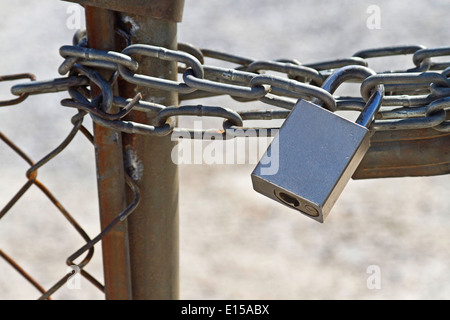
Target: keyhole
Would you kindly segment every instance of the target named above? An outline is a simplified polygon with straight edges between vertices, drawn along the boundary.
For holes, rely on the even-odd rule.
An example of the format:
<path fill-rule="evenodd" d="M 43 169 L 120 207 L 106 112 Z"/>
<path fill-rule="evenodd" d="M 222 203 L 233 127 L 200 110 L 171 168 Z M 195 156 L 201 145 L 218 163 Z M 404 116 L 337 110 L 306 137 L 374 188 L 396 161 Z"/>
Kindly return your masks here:
<path fill-rule="evenodd" d="M 274 191 L 275 194 L 279 200 L 290 206 L 295 208 L 303 213 L 313 217 L 317 217 L 320 215 L 318 210 L 312 206 L 310 205 L 305 203 L 301 209 L 300 206 L 300 201 L 296 198 L 286 193 L 278 191 Z"/>
<path fill-rule="evenodd" d="M 297 207 L 300 205 L 299 201 L 295 198 L 285 193 L 281 192 L 279 192 L 278 195 L 279 198 L 284 202 L 290 205 L 290 206 Z"/>

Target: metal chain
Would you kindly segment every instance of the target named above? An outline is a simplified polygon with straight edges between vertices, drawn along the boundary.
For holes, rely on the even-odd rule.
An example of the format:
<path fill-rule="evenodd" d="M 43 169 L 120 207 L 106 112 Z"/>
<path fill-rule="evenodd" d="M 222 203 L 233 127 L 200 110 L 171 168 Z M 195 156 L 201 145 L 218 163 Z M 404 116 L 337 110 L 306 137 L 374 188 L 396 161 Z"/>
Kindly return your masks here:
<path fill-rule="evenodd" d="M 442 131 L 450 131 L 450 122 L 446 120 L 449 107 L 446 97 L 450 96 L 449 62 L 434 62 L 432 58 L 450 55 L 450 47 L 428 48 L 421 46 L 400 46 L 379 48 L 359 51 L 350 58 L 304 64 L 294 59 L 260 60 L 207 49 L 200 49 L 190 44 L 179 43 L 177 50 L 145 45 L 130 45 L 121 52 L 95 50 L 86 47 L 87 43 L 84 32 L 78 32 L 74 37 L 74 45 L 60 47 L 60 53 L 65 59 L 58 71 L 63 75 L 70 71 L 69 77 L 46 81 L 37 81 L 13 86 L 11 92 L 20 97 L 16 100 L 0 102 L 0 106 L 21 102 L 30 95 L 64 91 L 68 91 L 72 99 L 63 99 L 61 105 L 87 111 L 96 123 L 119 131 L 149 135 L 168 135 L 175 131 L 190 132 L 194 139 L 193 130 L 174 127 L 170 118 L 182 115 L 224 117 L 224 126 L 216 131 L 227 137 L 239 136 L 232 132 L 242 127 L 242 115 L 246 111 L 234 112 L 224 107 L 186 106 L 176 108 L 143 101 L 137 96 L 132 99 L 113 96 L 111 87 L 119 77 L 131 83 L 146 87 L 179 92 L 180 101 L 225 95 L 241 102 L 259 101 L 283 109 L 291 110 L 298 99 L 310 100 L 332 111 L 343 110 L 361 110 L 376 85 L 384 84 L 386 92 L 382 107 L 371 127 L 372 130 L 390 130 L 432 128 Z M 412 68 L 402 71 L 385 71 L 371 74 L 361 83 L 361 97 L 345 97 L 333 96 L 323 86 L 325 80 L 344 66 L 369 67 L 368 59 L 396 55 L 412 55 Z M 152 77 L 137 73 L 139 65 L 132 57 L 138 54 L 162 60 L 177 61 L 183 81 L 179 82 Z M 150 112 L 156 119 L 165 119 L 164 123 L 158 120 L 154 125 L 147 125 L 121 120 L 132 110 Z M 205 64 L 206 58 L 237 64 L 234 68 L 225 68 Z M 105 68 L 115 70 L 113 78 L 105 81 L 93 68 Z M 95 99 L 91 99 L 88 87 L 91 81 L 99 86 L 102 93 Z M 275 110 L 252 114 L 264 115 L 261 119 L 271 119 L 267 114 L 277 114 L 277 118 L 288 116 L 289 112 L 279 112 Z M 21 76 L 35 81 L 34 77 L 20 75 L 0 78 L 0 81 L 16 80 Z M 113 106 L 122 109 L 116 114 L 107 113 Z M 268 71 L 283 74 L 287 77 L 264 74 Z M 346 81 L 343 76 L 339 81 Z"/>
<path fill-rule="evenodd" d="M 450 132 L 450 123 L 448 113 L 450 109 L 450 62 L 434 61 L 435 57 L 450 56 L 450 47 L 428 48 L 421 46 L 402 46 L 379 48 L 359 51 L 349 58 L 304 64 L 295 59 L 261 60 L 208 49 L 200 49 L 190 44 L 180 43 L 177 50 L 145 45 L 129 45 L 121 52 L 103 51 L 87 48 L 86 32 L 80 31 L 75 34 L 72 46 L 62 46 L 59 53 L 65 59 L 57 71 L 65 77 L 38 82 L 33 74 L 21 74 L 0 77 L 0 81 L 31 80 L 31 82 L 15 85 L 10 90 L 17 98 L 0 102 L 0 107 L 15 105 L 21 103 L 31 95 L 67 91 L 71 97 L 61 101 L 62 106 L 78 109 L 78 113 L 72 118 L 73 129 L 61 144 L 42 159 L 35 163 L 19 148 L 0 132 L 0 139 L 9 146 L 31 166 L 26 173 L 27 182 L 0 212 L 0 220 L 32 185 L 36 185 L 60 211 L 87 243 L 67 259 L 67 265 L 79 267 L 82 275 L 100 289 L 104 290 L 103 286 L 83 269 L 92 258 L 94 245 L 100 241 L 118 224 L 126 219 L 138 205 L 140 197 L 139 189 L 130 177 L 126 176 L 126 181 L 134 196 L 134 201 L 92 240 L 46 187 L 37 178 L 37 170 L 47 163 L 66 148 L 78 132 L 82 132 L 92 143 L 92 134 L 81 124 L 88 113 L 96 123 L 122 132 L 149 135 L 167 135 L 184 136 L 186 132 L 193 139 L 209 134 L 220 135 L 225 139 L 246 136 L 246 131 L 252 129 L 258 137 L 264 131 L 265 136 L 275 134 L 280 127 L 252 128 L 244 127 L 244 121 L 286 119 L 299 98 L 309 100 L 333 112 L 343 110 L 361 111 L 377 86 L 384 85 L 385 92 L 382 108 L 377 114 L 371 130 L 390 130 L 432 128 L 441 131 Z M 112 88 L 119 78 L 141 86 L 178 92 L 181 101 L 225 95 L 241 102 L 259 101 L 279 108 L 270 110 L 256 109 L 236 111 L 220 106 L 193 105 L 167 106 L 141 100 L 143 96 L 127 97 L 114 96 Z M 162 60 L 177 61 L 182 83 L 138 74 L 139 65 L 132 55 L 142 55 Z M 173 118 L 178 116 L 218 117 L 224 119 L 222 128 L 199 132 L 192 129 L 175 127 Z M 377 73 L 369 68 L 369 59 L 393 55 L 412 55 L 411 69 L 396 71 L 389 70 Z M 62 286 L 74 273 L 68 273 L 48 290 L 44 289 L 22 269 L 4 252 L 0 250 L 0 256 L 8 262 L 42 293 L 41 299 L 47 299 Z M 361 82 L 359 97 L 343 97 L 333 95 L 338 86 L 347 81 Z M 145 112 L 154 120 L 151 125 L 122 120 L 131 111 Z M 206 59 L 216 59 L 236 66 L 226 68 L 204 64 Z M 113 77 L 105 79 L 94 69 L 114 69 Z M 91 99 L 90 83 L 100 87 L 101 94 Z M 117 107 L 120 111 L 116 113 L 109 112 Z M 81 262 L 74 262 L 86 253 Z M 278 72 L 277 76 L 264 72 Z"/>

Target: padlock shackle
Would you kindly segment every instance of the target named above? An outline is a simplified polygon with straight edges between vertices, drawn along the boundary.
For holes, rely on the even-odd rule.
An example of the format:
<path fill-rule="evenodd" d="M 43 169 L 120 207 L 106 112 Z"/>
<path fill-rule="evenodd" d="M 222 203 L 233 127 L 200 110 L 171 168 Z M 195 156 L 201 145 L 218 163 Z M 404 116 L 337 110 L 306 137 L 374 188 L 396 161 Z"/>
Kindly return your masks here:
<path fill-rule="evenodd" d="M 372 75 L 376 75 L 376 72 L 369 68 L 363 66 L 355 65 L 349 65 L 351 66 L 346 66 L 336 70 L 325 80 L 321 87 L 323 89 L 333 94 L 339 87 L 341 85 L 345 82 L 353 81 L 362 82 L 367 78 Z"/>
<path fill-rule="evenodd" d="M 385 91 L 384 84 L 378 84 L 375 89 L 358 118 L 357 117 L 356 123 L 367 128 L 369 128 L 372 123 L 382 104 Z"/>
<path fill-rule="evenodd" d="M 334 72 L 326 79 L 321 88 L 333 94 L 339 87 L 342 83 L 350 81 L 357 81 L 363 83 L 368 77 L 376 75 L 376 72 L 369 68 L 357 65 L 350 65 L 338 69 Z M 375 117 L 381 106 L 385 91 L 384 85 L 377 85 L 370 98 L 369 98 L 356 122 L 358 124 L 367 128 L 371 125 Z M 321 102 L 313 100 L 313 103 L 320 105 Z"/>
<path fill-rule="evenodd" d="M 362 82 L 370 76 L 376 75 L 376 72 L 369 68 L 363 66 L 357 65 L 351 65 L 349 66 L 345 66 L 334 71 L 324 82 L 321 87 L 323 89 L 331 94 L 333 94 L 344 82 L 353 81 Z M 324 103 L 320 100 L 315 98 L 312 102 L 322 107 Z"/>

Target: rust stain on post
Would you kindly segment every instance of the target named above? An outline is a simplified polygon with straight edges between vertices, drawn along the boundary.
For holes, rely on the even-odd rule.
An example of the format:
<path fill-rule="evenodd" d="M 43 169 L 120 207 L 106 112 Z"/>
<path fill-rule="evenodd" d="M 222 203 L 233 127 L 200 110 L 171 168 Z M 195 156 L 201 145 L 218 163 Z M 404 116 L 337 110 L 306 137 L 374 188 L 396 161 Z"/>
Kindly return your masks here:
<path fill-rule="evenodd" d="M 133 299 L 142 300 L 166 300 L 179 298 L 179 226 L 178 203 L 178 166 L 172 162 L 171 153 L 175 145 L 170 136 L 162 137 L 154 137 L 123 134 L 123 145 L 125 161 L 131 169 L 142 195 L 140 205 L 128 219 L 132 280 Z M 120 18 L 122 26 L 131 36 L 131 43 L 149 44 L 172 49 L 177 49 L 177 23 L 164 20 L 153 19 L 146 16 L 121 13 Z M 142 93 L 145 101 L 154 101 L 166 105 L 178 105 L 178 97 L 176 93 L 132 85 L 123 81 L 119 84 L 121 96 L 132 97 L 138 92 Z M 176 80 L 177 75 L 177 63 L 138 56 L 133 56 L 140 63 L 138 73 Z M 142 123 L 151 124 L 151 115 L 141 112 L 132 112 L 126 119 Z"/>
<path fill-rule="evenodd" d="M 94 124 L 94 139 L 95 145 L 101 228 L 103 229 L 126 207 L 124 171 L 121 134 L 113 130 Z M 105 288 L 106 300 L 126 300 L 132 298 L 129 256 L 127 221 L 124 221 L 108 234 L 102 241 Z M 115 50 L 115 13 L 109 10 L 86 6 L 86 19 L 89 47 L 102 50 Z M 101 73 L 107 80 L 112 72 L 102 70 Z M 99 89 L 93 86 L 93 95 L 99 94 Z"/>
<path fill-rule="evenodd" d="M 395 177 L 416 176 L 429 176 L 446 174 L 450 173 L 450 133 L 440 132 L 431 128 L 426 129 L 387 131 L 379 131 L 374 134 L 371 139 L 371 146 L 352 178 L 355 179 L 361 179 Z"/>

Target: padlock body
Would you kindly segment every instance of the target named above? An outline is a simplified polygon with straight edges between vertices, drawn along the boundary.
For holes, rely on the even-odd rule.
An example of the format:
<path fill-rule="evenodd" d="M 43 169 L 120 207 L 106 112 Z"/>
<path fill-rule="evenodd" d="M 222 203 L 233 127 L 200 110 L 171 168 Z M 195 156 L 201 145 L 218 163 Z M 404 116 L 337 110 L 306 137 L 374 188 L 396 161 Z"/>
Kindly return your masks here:
<path fill-rule="evenodd" d="M 307 101 L 299 100 L 288 117 L 283 124 L 278 133 L 252 173 L 253 188 L 258 192 L 272 199 L 297 210 L 311 218 L 323 222 L 353 174 L 370 146 L 370 135 L 368 129 Z"/>

